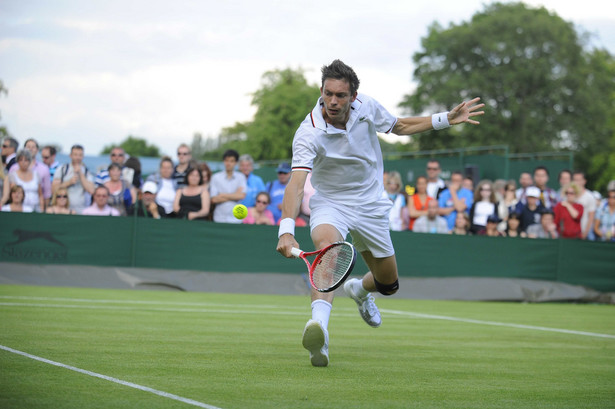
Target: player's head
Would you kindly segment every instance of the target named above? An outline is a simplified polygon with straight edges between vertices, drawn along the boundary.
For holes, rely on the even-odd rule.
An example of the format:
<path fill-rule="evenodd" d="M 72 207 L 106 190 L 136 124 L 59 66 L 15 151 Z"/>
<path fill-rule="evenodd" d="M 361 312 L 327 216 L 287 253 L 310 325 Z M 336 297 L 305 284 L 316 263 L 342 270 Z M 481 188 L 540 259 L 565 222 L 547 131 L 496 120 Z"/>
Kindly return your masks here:
<path fill-rule="evenodd" d="M 332 79 L 343 80 L 347 82 L 350 87 L 350 91 L 351 95 L 355 95 L 358 90 L 360 82 L 356 74 L 352 68 L 341 61 L 341 60 L 337 59 L 327 66 L 323 66 L 321 70 L 322 74 L 322 79 L 321 86 L 324 90 L 325 82 L 328 79 Z"/>

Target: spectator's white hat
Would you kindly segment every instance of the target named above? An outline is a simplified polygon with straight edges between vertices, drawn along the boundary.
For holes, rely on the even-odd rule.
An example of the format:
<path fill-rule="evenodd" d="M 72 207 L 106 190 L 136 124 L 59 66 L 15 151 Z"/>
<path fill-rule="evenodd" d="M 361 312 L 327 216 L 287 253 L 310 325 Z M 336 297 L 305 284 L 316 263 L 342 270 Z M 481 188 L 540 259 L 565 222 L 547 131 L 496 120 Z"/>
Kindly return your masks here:
<path fill-rule="evenodd" d="M 541 193 L 539 188 L 534 186 L 531 186 L 526 189 L 526 197 L 532 197 L 539 198 Z"/>
<path fill-rule="evenodd" d="M 157 192 L 157 186 L 155 182 L 151 181 L 148 181 L 144 183 L 142 191 L 144 192 L 142 193 L 150 192 L 148 193 L 156 194 Z"/>

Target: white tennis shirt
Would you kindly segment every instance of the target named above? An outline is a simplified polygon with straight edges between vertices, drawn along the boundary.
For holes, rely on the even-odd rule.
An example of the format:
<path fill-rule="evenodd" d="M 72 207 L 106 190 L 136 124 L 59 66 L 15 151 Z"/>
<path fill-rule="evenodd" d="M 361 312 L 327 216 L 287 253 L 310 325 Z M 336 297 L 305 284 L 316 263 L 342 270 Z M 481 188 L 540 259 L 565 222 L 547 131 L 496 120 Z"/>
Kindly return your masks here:
<path fill-rule="evenodd" d="M 357 205 L 374 202 L 382 198 L 384 192 L 383 179 L 383 160 L 377 132 L 389 133 L 398 120 L 375 100 L 365 94 L 359 94 L 351 105 L 350 116 L 344 131 L 325 122 L 322 113 L 323 102 L 321 98 L 299 127 L 294 137 L 292 167 L 293 171 L 301 170 L 312 171 L 311 183 L 316 190 L 315 194 L 333 202 L 345 202 L 351 205 Z"/>

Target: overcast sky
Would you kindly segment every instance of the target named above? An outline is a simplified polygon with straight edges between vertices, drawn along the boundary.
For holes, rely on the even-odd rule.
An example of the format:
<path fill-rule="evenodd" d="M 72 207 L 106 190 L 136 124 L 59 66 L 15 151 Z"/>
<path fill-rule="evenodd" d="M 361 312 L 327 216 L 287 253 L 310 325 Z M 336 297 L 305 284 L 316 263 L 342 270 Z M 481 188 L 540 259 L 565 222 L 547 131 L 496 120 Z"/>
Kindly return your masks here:
<path fill-rule="evenodd" d="M 471 0 L 322 1 L 232 0 L 220 1 L 100 0 L 56 0 L 52 1 L 2 0 L 0 4 L 0 78 L 10 93 L 0 96 L 1 121 L 20 142 L 33 136 L 41 144 L 59 144 L 65 152 L 75 143 L 83 144 L 88 155 L 98 154 L 104 145 L 120 142 L 129 135 L 145 138 L 173 157 L 178 143 L 190 143 L 195 132 L 216 137 L 223 127 L 250 120 L 254 112 L 250 94 L 259 88 L 262 74 L 268 70 L 302 67 L 311 83 L 319 83 L 319 67 L 338 57 L 354 68 L 361 80 L 360 91 L 375 97 L 394 114 L 401 115 L 396 105 L 413 89 L 411 55 L 420 50 L 420 40 L 434 20 L 446 26 L 468 20 L 489 1 Z M 615 12 L 607 12 L 604 1 L 531 0 L 526 3 L 545 7 L 593 34 L 591 43 L 615 53 Z"/>

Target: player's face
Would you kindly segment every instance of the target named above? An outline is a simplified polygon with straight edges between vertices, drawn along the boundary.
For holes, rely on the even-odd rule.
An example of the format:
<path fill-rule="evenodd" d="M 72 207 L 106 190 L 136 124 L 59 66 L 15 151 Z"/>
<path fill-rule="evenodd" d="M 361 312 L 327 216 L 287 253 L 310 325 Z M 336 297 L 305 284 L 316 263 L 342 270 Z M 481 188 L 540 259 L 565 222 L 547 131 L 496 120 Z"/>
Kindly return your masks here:
<path fill-rule="evenodd" d="M 351 94 L 350 89 L 350 85 L 347 81 L 338 79 L 326 79 L 322 88 L 321 89 L 321 95 L 323 99 L 326 121 L 334 125 L 345 125 L 349 117 L 351 103 L 356 99 L 356 92 Z"/>

